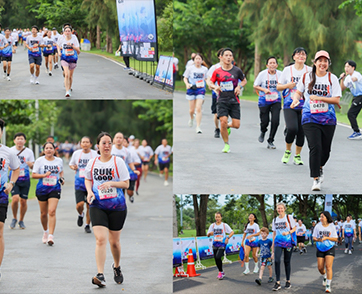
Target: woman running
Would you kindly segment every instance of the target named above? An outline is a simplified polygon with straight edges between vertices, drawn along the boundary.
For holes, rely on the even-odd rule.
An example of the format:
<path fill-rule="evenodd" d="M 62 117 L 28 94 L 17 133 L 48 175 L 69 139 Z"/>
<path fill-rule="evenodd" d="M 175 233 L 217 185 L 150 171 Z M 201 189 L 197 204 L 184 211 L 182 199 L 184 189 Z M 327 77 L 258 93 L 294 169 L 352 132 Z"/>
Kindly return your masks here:
<path fill-rule="evenodd" d="M 260 72 L 256 79 L 254 83 L 254 89 L 259 91 L 259 97 L 258 104 L 260 115 L 260 128 L 261 132 L 258 141 L 263 144 L 264 140 L 265 134 L 267 132 L 267 128 L 269 124 L 270 117 L 271 115 L 271 128 L 269 136 L 267 148 L 270 149 L 276 149 L 275 145 L 273 144 L 275 135 L 277 131 L 279 125 L 281 105 L 281 93 L 277 90 L 278 76 L 280 79 L 282 72 L 277 69 L 278 65 L 276 57 L 272 56 L 267 59 L 266 66 L 268 68 Z"/>
<path fill-rule="evenodd" d="M 43 39 L 44 43 L 43 54 L 45 60 L 46 72 L 47 74 L 48 72 L 49 76 L 52 76 L 52 72 L 53 64 L 52 65 L 54 52 L 53 46 L 54 42 L 52 38 L 52 33 L 51 31 L 47 31 L 47 33 L 45 37 Z"/>
<path fill-rule="evenodd" d="M 206 89 L 205 86 L 206 77 L 208 69 L 202 65 L 203 61 L 203 58 L 201 54 L 197 53 L 194 59 L 194 64 L 186 68 L 186 69 L 183 75 L 185 79 L 183 79 L 187 89 L 186 98 L 189 102 L 189 112 L 190 116 L 189 125 L 191 128 L 193 125 L 195 109 L 196 109 L 196 122 L 197 126 L 196 129 L 196 133 L 200 134 L 203 132 L 200 128 L 201 121 L 202 117 L 202 105 L 204 101 Z"/>
<path fill-rule="evenodd" d="M 146 140 L 144 139 L 142 142 L 142 146 L 139 147 L 142 147 L 144 155 L 142 161 L 142 171 L 144 175 L 144 179 L 146 182 L 146 178 L 148 173 L 149 168 L 149 164 L 154 154 L 154 153 L 151 147 L 149 146 L 148 145 Z"/>
<path fill-rule="evenodd" d="M 272 224 L 273 236 L 274 259 L 275 264 L 276 282 L 273 288 L 273 292 L 281 289 L 280 279 L 280 275 L 281 257 L 284 251 L 284 263 L 286 275 L 286 281 L 285 288 L 287 289 L 291 288 L 290 278 L 291 268 L 292 247 L 296 245 L 296 234 L 295 236 L 296 226 L 295 221 L 292 215 L 285 215 L 286 207 L 284 203 L 281 202 L 277 204 L 277 210 L 278 216 L 274 219 Z"/>
<path fill-rule="evenodd" d="M 63 68 L 64 72 L 64 83 L 66 91 L 65 97 L 70 97 L 71 95 L 70 93 L 72 88 L 73 78 L 74 71 L 77 65 L 78 56 L 80 53 L 79 42 L 76 36 L 72 34 L 72 29 L 69 25 L 64 28 L 64 36 L 59 38 L 57 43 L 58 47 L 58 55 L 61 56 L 61 64 Z"/>
<path fill-rule="evenodd" d="M 330 285 L 332 280 L 333 273 L 332 268 L 335 255 L 335 243 L 338 242 L 338 238 L 335 226 L 333 223 L 333 219 L 328 211 L 323 211 L 320 216 L 320 222 L 316 226 L 313 233 L 313 238 L 315 242 L 316 240 L 318 270 L 323 276 L 323 286 L 326 286 L 325 292 L 330 293 L 331 289 Z"/>
<path fill-rule="evenodd" d="M 285 67 L 283 71 L 277 86 L 277 91 L 283 91 L 284 104 L 283 107 L 284 116 L 286 127 L 286 134 L 285 138 L 286 146 L 286 150 L 282 159 L 282 163 L 287 164 L 291 155 L 291 147 L 295 139 L 296 149 L 293 161 L 295 165 L 304 165 L 300 155 L 304 142 L 304 133 L 301 124 L 301 117 L 304 100 L 300 100 L 298 105 L 291 109 L 293 95 L 297 89 L 296 86 L 303 74 L 312 71 L 311 67 L 305 65 L 307 57 L 307 52 L 303 47 L 298 47 L 293 51 L 292 57 L 295 62 L 295 64 Z"/>
<path fill-rule="evenodd" d="M 328 52 L 321 50 L 316 53 L 312 72 L 306 74 L 300 79 L 290 107 L 293 109 L 297 107 L 301 98 L 304 94 L 305 101 L 302 114 L 302 121 L 303 129 L 308 141 L 308 146 L 310 150 L 309 155 L 310 176 L 314 179 L 312 187 L 312 191 L 320 191 L 322 183 L 324 179 L 323 168 L 328 160 L 330 155 L 331 146 L 337 122 L 335 112 L 334 105 L 339 103 L 341 95 L 341 89 L 336 76 L 327 71 L 331 62 Z"/>
<path fill-rule="evenodd" d="M 33 168 L 32 178 L 39 179 L 36 189 L 36 194 L 39 204 L 41 216 L 40 217 L 44 232 L 42 238 L 42 242 L 51 246 L 54 244 L 54 233 L 56 222 L 56 210 L 61 194 L 61 187 L 64 183 L 63 172 L 63 160 L 55 156 L 55 147 L 52 143 L 48 142 L 43 145 L 44 156 L 39 157 L 35 162 Z"/>
<path fill-rule="evenodd" d="M 218 268 L 219 272 L 217 278 L 222 280 L 225 275 L 223 271 L 221 258 L 224 256 L 224 253 L 229 240 L 233 235 L 234 233 L 228 224 L 222 222 L 222 216 L 220 212 L 215 212 L 215 223 L 211 224 L 208 230 L 207 235 L 208 237 L 213 236 L 213 251 L 215 262 Z M 230 234 L 227 237 L 226 234 Z"/>
<path fill-rule="evenodd" d="M 8 80 L 6 81 L 11 81 L 10 75 L 11 71 L 12 56 L 14 52 L 13 45 L 14 45 L 14 41 L 10 33 L 11 33 L 10 29 L 6 27 L 4 31 L 5 35 L 5 39 L 8 45 L 8 46 L 4 48 L 0 57 L 3 63 L 3 68 L 4 72 L 3 77 L 3 78 Z"/>
<path fill-rule="evenodd" d="M 344 253 L 352 255 L 353 242 L 353 238 L 356 238 L 356 228 L 354 223 L 353 223 L 351 214 L 348 214 L 347 217 L 346 221 L 343 223 L 342 230 L 342 239 L 346 240 L 345 241 L 345 249 Z"/>
<path fill-rule="evenodd" d="M 259 269 L 258 264 L 257 250 L 258 252 L 259 243 L 258 245 L 259 238 L 256 237 L 260 235 L 260 231 L 257 218 L 255 214 L 251 213 L 248 218 L 248 223 L 245 225 L 243 237 L 241 244 L 243 244 L 244 244 L 244 246 L 245 254 L 244 260 L 245 266 L 245 271 L 242 273 L 246 275 L 250 273 L 249 266 L 249 254 L 252 250 L 252 254 L 254 262 L 255 262 L 254 273 L 258 273 Z M 244 239 L 245 241 L 245 245 L 244 243 Z"/>
<path fill-rule="evenodd" d="M 92 278 L 92 283 L 100 287 L 106 286 L 106 281 L 104 275 L 104 267 L 106 258 L 107 240 L 109 241 L 114 262 L 112 265 L 115 283 L 121 284 L 123 280 L 120 264 L 121 251 L 120 240 L 121 231 L 125 221 L 127 213 L 126 201 L 122 189 L 127 189 L 129 185 L 129 174 L 126 166 L 124 162 L 121 158 L 111 155 L 112 145 L 112 137 L 107 133 L 103 132 L 98 135 L 97 140 L 98 152 L 100 156 L 90 159 L 85 170 L 85 184 L 87 191 L 87 201 L 90 205 L 90 214 L 93 230 L 96 240 L 96 248 L 95 252 L 98 274 Z"/>

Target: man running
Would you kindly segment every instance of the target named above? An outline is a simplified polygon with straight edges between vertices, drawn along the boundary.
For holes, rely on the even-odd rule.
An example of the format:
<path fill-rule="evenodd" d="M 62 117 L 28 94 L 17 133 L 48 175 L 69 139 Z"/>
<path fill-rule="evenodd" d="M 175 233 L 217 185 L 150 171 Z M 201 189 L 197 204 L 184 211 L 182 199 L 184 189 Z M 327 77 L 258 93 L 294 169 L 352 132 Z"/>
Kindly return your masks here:
<path fill-rule="evenodd" d="M 59 68 L 58 63 L 58 51 L 56 45 L 60 36 L 62 36 L 56 31 L 58 30 L 54 27 L 53 26 L 52 33 L 51 38 L 52 38 L 54 46 L 53 47 L 54 52 L 53 57 L 54 69 L 55 69 Z"/>
<path fill-rule="evenodd" d="M 16 133 L 14 136 L 14 142 L 15 146 L 11 147 L 10 150 L 12 153 L 16 155 L 20 162 L 20 169 L 19 176 L 11 192 L 12 196 L 12 201 L 11 205 L 13 214 L 13 218 L 10 226 L 11 230 L 15 228 L 17 221 L 17 216 L 19 204 L 20 199 L 20 211 L 19 222 L 18 224 L 20 229 L 25 229 L 26 227 L 24 223 L 24 217 L 27 210 L 27 203 L 28 195 L 30 187 L 30 169 L 32 169 L 35 161 L 33 151 L 25 146 L 26 142 L 26 137 L 24 133 Z"/>
<path fill-rule="evenodd" d="M 5 79 L 7 79 L 7 81 L 11 81 L 10 74 L 11 70 L 11 66 L 13 50 L 14 40 L 12 36 L 11 37 L 11 32 L 9 28 L 5 28 L 4 33 L 5 31 L 5 38 L 8 45 L 7 47 L 2 50 L 2 56 L 1 58 L 3 62 L 3 68 L 4 72 L 3 77 Z"/>
<path fill-rule="evenodd" d="M 142 142 L 142 146 L 139 147 L 142 148 L 143 152 L 142 165 L 142 171 L 144 175 L 144 181 L 146 181 L 147 176 L 149 168 L 149 165 L 154 153 L 151 147 L 149 146 L 148 145 L 146 140 L 144 139 Z"/>
<path fill-rule="evenodd" d="M 5 36 L 0 33 L 0 62 L 1 64 L 1 59 L 2 59 L 1 57 L 3 53 L 4 47 L 5 49 L 8 45 L 7 41 L 5 37 Z M 1 33 L 1 23 L 0 25 L 0 31 Z"/>
<path fill-rule="evenodd" d="M 42 61 L 41 51 L 41 47 L 44 47 L 43 43 L 43 39 L 42 36 L 38 35 L 39 30 L 37 26 L 35 25 L 34 25 L 31 30 L 32 34 L 27 37 L 25 46 L 28 50 L 28 57 L 30 68 L 31 77 L 30 78 L 30 83 L 33 84 L 39 84 L 39 82 L 38 78 L 40 74 L 40 68 Z"/>
<path fill-rule="evenodd" d="M 164 186 L 168 186 L 169 185 L 168 181 L 168 177 L 170 161 L 170 157 L 172 153 L 172 150 L 171 146 L 167 145 L 167 140 L 163 138 L 162 143 L 162 144 L 157 147 L 155 151 L 155 159 L 154 163 L 156 166 L 159 165 L 160 172 L 160 176 L 162 176 L 164 172 L 165 174 L 165 179 Z"/>
<path fill-rule="evenodd" d="M 210 80 L 211 89 L 215 91 L 218 95 L 217 106 L 217 116 L 219 117 L 221 128 L 221 134 L 225 145 L 222 151 L 224 153 L 229 153 L 230 149 L 229 142 L 230 128 L 238 129 L 240 126 L 240 104 L 239 95 L 241 91 L 241 86 L 243 87 L 246 85 L 247 81 L 241 69 L 232 64 L 233 58 L 233 51 L 229 48 L 225 48 L 221 54 L 222 66 L 215 70 Z M 229 114 L 232 119 L 231 123 L 228 123 L 228 118 Z M 239 80 L 241 81 L 241 85 L 239 85 Z M 218 85 L 214 84 L 218 81 Z"/>

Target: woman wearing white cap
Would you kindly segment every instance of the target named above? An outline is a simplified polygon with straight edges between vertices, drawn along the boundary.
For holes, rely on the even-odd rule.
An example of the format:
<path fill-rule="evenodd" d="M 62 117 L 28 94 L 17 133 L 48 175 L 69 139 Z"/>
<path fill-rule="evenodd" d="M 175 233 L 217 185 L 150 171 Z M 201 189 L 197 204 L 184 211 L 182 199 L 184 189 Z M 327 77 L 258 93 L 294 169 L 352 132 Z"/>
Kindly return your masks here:
<path fill-rule="evenodd" d="M 328 52 L 321 50 L 316 53 L 312 72 L 306 74 L 298 81 L 297 90 L 293 97 L 291 108 L 295 107 L 299 104 L 299 100 L 304 94 L 305 100 L 302 115 L 302 126 L 308 142 L 308 146 L 310 150 L 309 155 L 310 176 L 314 179 L 312 191 L 320 191 L 323 180 L 323 168 L 329 158 L 332 140 L 334 135 L 336 124 L 336 117 L 334 108 L 334 104 L 338 104 L 341 96 L 341 89 L 336 76 L 327 71 L 331 61 Z"/>

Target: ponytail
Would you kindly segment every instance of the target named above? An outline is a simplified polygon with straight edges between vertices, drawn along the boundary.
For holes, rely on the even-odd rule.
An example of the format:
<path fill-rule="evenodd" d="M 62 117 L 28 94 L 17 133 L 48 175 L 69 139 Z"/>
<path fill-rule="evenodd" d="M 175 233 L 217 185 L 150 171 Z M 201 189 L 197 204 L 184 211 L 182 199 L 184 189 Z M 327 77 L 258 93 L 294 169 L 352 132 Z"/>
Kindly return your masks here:
<path fill-rule="evenodd" d="M 313 90 L 313 88 L 316 82 L 316 65 L 313 64 L 312 72 L 310 74 L 310 82 L 308 86 L 308 93 L 311 94 Z"/>

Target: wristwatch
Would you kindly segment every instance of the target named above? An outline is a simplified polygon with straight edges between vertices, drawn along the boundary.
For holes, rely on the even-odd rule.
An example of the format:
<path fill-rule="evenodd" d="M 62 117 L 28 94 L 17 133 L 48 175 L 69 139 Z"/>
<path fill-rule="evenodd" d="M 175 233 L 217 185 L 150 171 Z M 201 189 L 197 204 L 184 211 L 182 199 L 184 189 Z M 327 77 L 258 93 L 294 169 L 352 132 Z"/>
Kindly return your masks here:
<path fill-rule="evenodd" d="M 9 183 L 10 183 L 14 186 L 15 186 L 15 182 L 13 181 L 9 181 Z"/>

